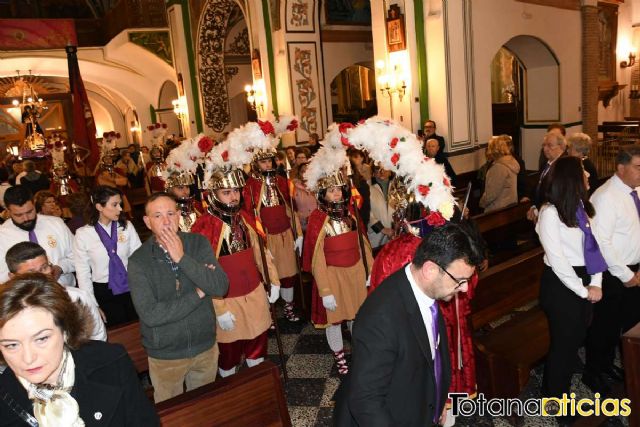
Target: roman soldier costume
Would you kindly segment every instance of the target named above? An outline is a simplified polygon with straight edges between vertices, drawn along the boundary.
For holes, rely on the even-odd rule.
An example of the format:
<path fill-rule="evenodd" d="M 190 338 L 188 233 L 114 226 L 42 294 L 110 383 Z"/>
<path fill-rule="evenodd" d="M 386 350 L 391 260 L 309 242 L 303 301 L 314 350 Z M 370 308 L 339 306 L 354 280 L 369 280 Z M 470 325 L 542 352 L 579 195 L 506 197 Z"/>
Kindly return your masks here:
<path fill-rule="evenodd" d="M 366 297 L 367 269 L 365 265 L 371 266 L 373 261 L 370 246 L 363 227 L 358 228 L 355 214 L 349 209 L 350 193 L 344 175 L 339 167 L 347 162 L 345 149 L 338 145 L 322 147 L 312 159 L 305 175 L 306 182 L 310 190 L 317 192 L 319 207 L 311 213 L 308 220 L 303 252 L 303 270 L 313 273 L 312 292 L 312 321 L 315 326 L 325 328 L 328 343 L 333 352 L 339 373 L 343 375 L 349 372 L 344 354 L 341 324 L 345 320 L 350 329 L 357 312 Z M 338 187 L 342 193 L 340 200 L 332 201 L 327 197 L 327 191 Z M 325 142 L 331 139 L 332 135 L 328 134 Z"/>
<path fill-rule="evenodd" d="M 200 142 L 205 139 L 210 141 L 209 139 L 201 135 L 194 138 L 183 141 L 178 147 L 172 150 L 166 160 L 166 166 L 162 173 L 162 177 L 165 189 L 169 194 L 174 194 L 173 189 L 177 187 L 189 187 L 189 196 L 176 196 L 176 202 L 181 214 L 179 224 L 180 230 L 184 232 L 190 232 L 191 228 L 198 218 L 204 211 L 201 203 L 195 199 L 194 194 L 191 193 L 191 189 L 195 188 L 195 177 L 199 163 L 203 163 L 205 154 L 209 152 L 214 145 Z"/>
<path fill-rule="evenodd" d="M 286 318 L 291 321 L 299 321 L 294 311 L 294 287 L 299 273 L 298 269 L 297 254 L 302 248 L 302 228 L 298 217 L 292 205 L 287 180 L 276 173 L 275 161 L 277 138 L 267 138 L 271 144 L 267 144 L 255 150 L 252 165 L 252 176 L 247 181 L 243 192 L 244 204 L 246 212 L 252 212 L 255 206 L 266 234 L 267 247 L 273 256 L 281 286 L 281 296 L 285 302 L 284 313 Z M 267 122 L 258 122 L 260 127 L 265 135 L 275 135 L 274 126 Z M 261 170 L 259 164 L 260 160 L 269 160 L 272 165 L 266 170 Z M 286 127 L 292 131 L 295 127 L 295 121 Z M 293 226 L 297 230 L 294 236 Z"/>

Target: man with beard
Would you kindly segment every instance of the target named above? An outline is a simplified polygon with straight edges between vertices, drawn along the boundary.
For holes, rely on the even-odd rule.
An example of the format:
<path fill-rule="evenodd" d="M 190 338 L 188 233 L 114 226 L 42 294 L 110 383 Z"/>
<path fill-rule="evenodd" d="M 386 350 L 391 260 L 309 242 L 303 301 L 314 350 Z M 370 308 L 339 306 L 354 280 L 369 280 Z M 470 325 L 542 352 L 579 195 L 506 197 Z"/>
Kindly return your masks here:
<path fill-rule="evenodd" d="M 31 193 L 26 187 L 20 185 L 7 189 L 4 195 L 4 203 L 11 219 L 0 226 L 0 272 L 0 282 L 7 281 L 9 272 L 5 259 L 7 251 L 17 243 L 27 241 L 37 243 L 45 249 L 49 261 L 53 264 L 52 276 L 61 284 L 65 286 L 75 286 L 73 252 L 73 236 L 61 218 L 37 214 Z"/>

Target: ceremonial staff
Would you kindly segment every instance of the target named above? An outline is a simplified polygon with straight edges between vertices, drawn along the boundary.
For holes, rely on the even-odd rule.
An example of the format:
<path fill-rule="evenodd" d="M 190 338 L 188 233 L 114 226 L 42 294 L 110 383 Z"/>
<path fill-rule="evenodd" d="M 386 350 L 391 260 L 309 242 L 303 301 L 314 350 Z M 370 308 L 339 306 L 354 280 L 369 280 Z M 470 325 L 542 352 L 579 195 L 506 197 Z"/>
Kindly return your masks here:
<path fill-rule="evenodd" d="M 368 263 L 366 257 L 364 240 L 361 232 L 360 231 L 360 218 L 359 209 L 357 205 L 357 202 L 354 197 L 350 197 L 354 209 L 357 235 L 360 248 L 361 256 L 363 264 L 365 271 L 365 278 L 368 279 L 369 277 L 369 268 Z M 348 160 L 346 164 L 347 170 L 347 174 L 349 178 L 350 188 L 350 192 L 355 188 L 353 180 L 353 173 L 350 162 Z"/>
<path fill-rule="evenodd" d="M 302 278 L 302 272 L 299 257 L 303 253 L 298 254 L 296 249 L 294 246 L 294 252 L 298 274 L 299 296 L 300 294 L 301 307 L 307 318 L 311 318 L 308 312 L 307 314 L 304 290 Z M 292 190 L 292 186 L 289 186 L 289 200 L 291 212 L 291 216 L 290 221 L 294 239 L 294 244 L 297 239 L 298 235 L 297 230 L 297 223 L 295 219 L 295 214 L 293 200 Z M 290 174 L 291 166 L 288 160 L 285 157 L 286 167 L 287 184 L 291 183 Z M 302 247 L 300 251 L 302 252 Z"/>
<path fill-rule="evenodd" d="M 288 377 L 284 355 L 279 327 L 277 322 L 277 318 L 275 304 L 269 304 L 271 313 L 272 321 L 275 327 L 276 340 L 277 342 L 279 356 L 283 372 L 285 383 L 288 383 Z M 259 229 L 258 236 L 260 253 L 261 255 L 262 267 L 265 284 L 268 293 L 268 291 L 271 284 L 265 249 L 266 243 L 263 239 L 263 236 Z M 255 202 L 253 192 L 251 186 L 248 186 L 250 191 L 251 201 L 256 224 L 260 224 L 258 228 L 262 229 L 261 223 Z"/>

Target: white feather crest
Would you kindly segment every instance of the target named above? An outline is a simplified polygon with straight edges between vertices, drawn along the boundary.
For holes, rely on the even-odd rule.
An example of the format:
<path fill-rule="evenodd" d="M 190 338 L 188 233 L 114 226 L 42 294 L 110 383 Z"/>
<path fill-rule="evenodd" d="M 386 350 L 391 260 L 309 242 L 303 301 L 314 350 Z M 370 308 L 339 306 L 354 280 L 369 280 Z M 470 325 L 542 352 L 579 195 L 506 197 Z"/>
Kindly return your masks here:
<path fill-rule="evenodd" d="M 348 161 L 346 152 L 346 148 L 341 142 L 341 136 L 338 125 L 334 123 L 329 127 L 324 139 L 321 143 L 321 147 L 311 159 L 304 175 L 306 185 L 310 191 L 317 191 L 318 181 L 323 178 L 339 171 Z"/>
<path fill-rule="evenodd" d="M 432 159 L 425 157 L 422 151 L 422 144 L 414 134 L 392 120 L 378 116 L 374 116 L 352 128 L 344 131 L 350 145 L 358 149 L 368 151 L 372 159 L 381 164 L 384 168 L 393 171 L 400 176 L 410 178 L 409 189 L 414 192 L 416 199 L 431 211 L 439 211 L 446 219 L 450 219 L 455 201 L 449 179 L 444 172 L 444 167 L 438 164 Z"/>
<path fill-rule="evenodd" d="M 177 173 L 178 174 L 186 173 L 195 174 L 199 163 L 203 163 L 205 154 L 199 149 L 198 142 L 204 135 L 200 134 L 193 138 L 182 141 L 179 146 L 170 151 L 170 152 L 166 159 L 166 164 L 167 166 L 163 172 L 163 177 L 165 180 L 170 176 Z"/>
<path fill-rule="evenodd" d="M 283 115 L 278 118 L 278 120 L 273 123 L 274 128 L 276 136 L 279 137 L 283 134 L 289 131 L 294 131 L 298 126 L 298 120 L 296 116 Z M 294 129 L 289 129 L 290 126 Z"/>

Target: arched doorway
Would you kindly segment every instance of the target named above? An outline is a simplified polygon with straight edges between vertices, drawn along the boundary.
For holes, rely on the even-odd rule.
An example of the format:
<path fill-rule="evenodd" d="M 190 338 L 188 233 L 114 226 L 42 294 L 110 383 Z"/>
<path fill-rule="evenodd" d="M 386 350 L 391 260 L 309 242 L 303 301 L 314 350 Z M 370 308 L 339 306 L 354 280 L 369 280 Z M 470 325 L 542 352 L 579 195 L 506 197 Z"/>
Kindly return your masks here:
<path fill-rule="evenodd" d="M 544 130 L 551 123 L 561 121 L 560 106 L 560 75 L 559 62 L 551 49 L 541 39 L 531 36 L 521 35 L 512 38 L 499 49 L 491 63 L 492 119 L 494 135 L 505 133 L 513 137 L 515 150 L 525 160 L 528 169 L 537 169 L 540 146 L 540 129 Z"/>
<path fill-rule="evenodd" d="M 174 112 L 173 107 L 173 101 L 179 98 L 178 90 L 174 82 L 170 81 L 165 81 L 160 90 L 158 100 L 158 108 L 156 109 L 157 121 L 163 123 L 167 124 L 167 138 L 172 134 L 181 137 L 183 136 L 183 131 L 181 127 L 180 121 Z"/>
<path fill-rule="evenodd" d="M 377 114 L 377 110 L 375 80 L 375 73 L 373 68 L 357 64 L 354 64 L 341 70 L 332 81 L 330 86 L 331 92 L 331 104 L 333 120 L 336 122 L 348 122 L 355 123 L 360 120 L 368 118 Z"/>

